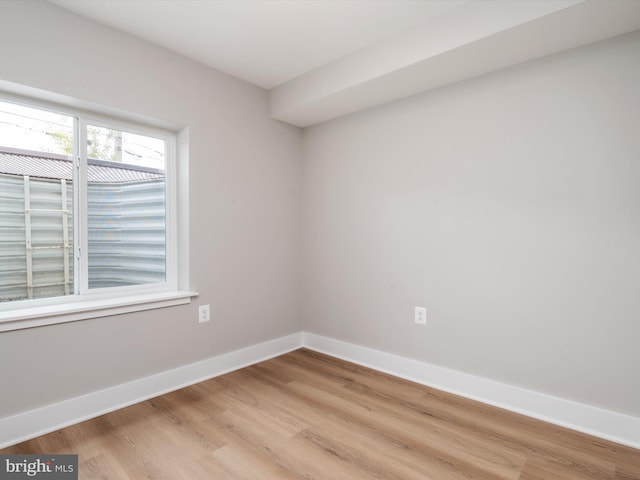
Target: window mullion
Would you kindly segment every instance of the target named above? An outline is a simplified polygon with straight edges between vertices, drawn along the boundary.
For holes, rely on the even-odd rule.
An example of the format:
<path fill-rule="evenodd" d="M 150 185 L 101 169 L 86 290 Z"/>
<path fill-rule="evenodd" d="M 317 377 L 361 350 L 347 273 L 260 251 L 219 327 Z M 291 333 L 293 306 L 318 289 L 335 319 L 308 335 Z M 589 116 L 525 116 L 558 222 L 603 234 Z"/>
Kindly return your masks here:
<path fill-rule="evenodd" d="M 76 163 L 75 173 L 76 177 L 75 183 L 77 195 L 77 199 L 74 218 L 76 219 L 75 227 L 77 246 L 76 252 L 77 264 L 77 276 L 76 283 L 77 293 L 82 294 L 87 293 L 88 289 L 88 232 L 87 173 L 87 121 L 80 116 L 76 121 L 76 152 L 74 156 Z"/>

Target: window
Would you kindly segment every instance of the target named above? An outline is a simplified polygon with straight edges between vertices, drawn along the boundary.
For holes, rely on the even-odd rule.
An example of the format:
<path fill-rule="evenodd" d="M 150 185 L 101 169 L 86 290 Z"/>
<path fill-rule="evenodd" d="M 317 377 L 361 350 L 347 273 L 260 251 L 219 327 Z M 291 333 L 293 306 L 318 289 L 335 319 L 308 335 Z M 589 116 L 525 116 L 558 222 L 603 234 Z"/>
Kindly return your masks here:
<path fill-rule="evenodd" d="M 145 125 L 72 111 L 0 100 L 0 324 L 20 318 L 32 318 L 78 310 L 79 305 L 89 310 L 117 305 L 124 299 L 139 298 L 146 309 L 154 306 L 147 299 L 162 299 L 161 306 L 167 304 L 165 292 L 177 292 L 176 207 L 175 134 Z M 45 322 L 67 321 L 63 318 Z"/>
<path fill-rule="evenodd" d="M 85 138 L 86 152 L 80 152 L 80 179 L 86 173 L 86 181 L 81 179 L 81 185 L 86 185 L 87 226 L 86 259 L 86 270 L 80 272 L 80 292 L 104 288 L 138 285 L 161 284 L 166 281 L 166 140 L 103 126 L 86 123 L 80 119 L 80 137 Z"/>

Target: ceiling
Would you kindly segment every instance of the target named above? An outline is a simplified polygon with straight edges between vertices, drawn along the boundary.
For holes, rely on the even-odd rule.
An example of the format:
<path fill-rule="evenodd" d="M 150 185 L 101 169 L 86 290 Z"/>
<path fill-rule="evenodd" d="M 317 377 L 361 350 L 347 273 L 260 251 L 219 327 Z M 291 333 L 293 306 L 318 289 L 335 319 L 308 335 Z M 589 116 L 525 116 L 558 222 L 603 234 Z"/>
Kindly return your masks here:
<path fill-rule="evenodd" d="M 570 48 L 640 29 L 640 1 L 630 0 L 90 0 L 46 0 L 51 3 L 98 22 L 146 40 L 269 90 L 271 117 L 304 127 L 359 110 Z"/>
<path fill-rule="evenodd" d="M 139 37 L 259 86 L 269 89 L 322 65 L 400 32 L 461 2 L 449 0 L 418 1 L 410 0 L 166 0 L 50 0 L 50 2 L 96 21 Z"/>

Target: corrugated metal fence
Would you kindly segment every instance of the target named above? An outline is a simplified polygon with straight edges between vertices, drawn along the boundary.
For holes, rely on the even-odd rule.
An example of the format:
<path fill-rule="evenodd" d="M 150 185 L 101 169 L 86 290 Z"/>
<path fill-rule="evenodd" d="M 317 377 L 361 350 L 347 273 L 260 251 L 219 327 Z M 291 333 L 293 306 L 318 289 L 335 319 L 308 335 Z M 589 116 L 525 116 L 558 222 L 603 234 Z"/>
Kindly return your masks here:
<path fill-rule="evenodd" d="M 73 293 L 73 197 L 71 181 L 0 174 L 0 301 L 58 296 Z M 148 181 L 116 184 L 98 183 L 89 185 L 89 209 L 88 214 L 89 244 L 89 287 L 94 288 L 161 282 L 165 280 L 165 180 Z"/>
<path fill-rule="evenodd" d="M 89 288 L 96 288 L 161 282 L 165 280 L 166 237 L 165 218 L 165 181 L 148 181 L 135 183 L 107 184 L 103 183 L 89 184 L 88 190 L 89 266 Z"/>
<path fill-rule="evenodd" d="M 73 196 L 71 186 L 66 184 L 66 180 L 54 180 L 32 179 L 28 177 L 8 175 L 0 175 L 0 279 L 0 300 L 4 301 L 62 295 L 70 289 L 73 293 L 73 248 L 64 248 L 63 217 L 67 216 L 67 229 L 68 247 L 72 247 L 73 235 L 72 200 Z M 66 195 L 66 203 L 63 210 L 63 199 Z M 69 269 L 65 272 L 65 264 L 69 264 Z"/>

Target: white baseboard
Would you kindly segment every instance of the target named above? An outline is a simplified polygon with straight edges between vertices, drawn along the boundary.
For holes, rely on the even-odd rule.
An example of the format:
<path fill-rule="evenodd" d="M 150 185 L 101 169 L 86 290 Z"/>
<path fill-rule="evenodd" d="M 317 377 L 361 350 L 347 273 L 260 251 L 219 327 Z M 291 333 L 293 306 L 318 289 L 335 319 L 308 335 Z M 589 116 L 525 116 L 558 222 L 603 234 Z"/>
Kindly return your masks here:
<path fill-rule="evenodd" d="M 4 448 L 118 409 L 203 381 L 288 352 L 302 347 L 303 333 L 297 333 L 251 346 L 215 357 L 95 392 L 0 419 L 0 448 Z"/>
<path fill-rule="evenodd" d="M 303 341 L 306 348 L 320 352 L 421 384 L 469 398 L 575 430 L 636 448 L 640 448 L 640 418 L 626 415 L 525 389 L 434 365 L 310 333 L 305 333 Z"/>
<path fill-rule="evenodd" d="M 310 333 L 299 332 L 294 334 L 251 346 L 202 361 L 43 407 L 0 419 L 0 448 L 4 448 L 97 416 L 230 372 L 291 351 L 303 346 L 310 349 L 419 383 L 599 437 L 640 449 L 640 418 L 626 415 L 548 395 L 372 349 Z"/>

